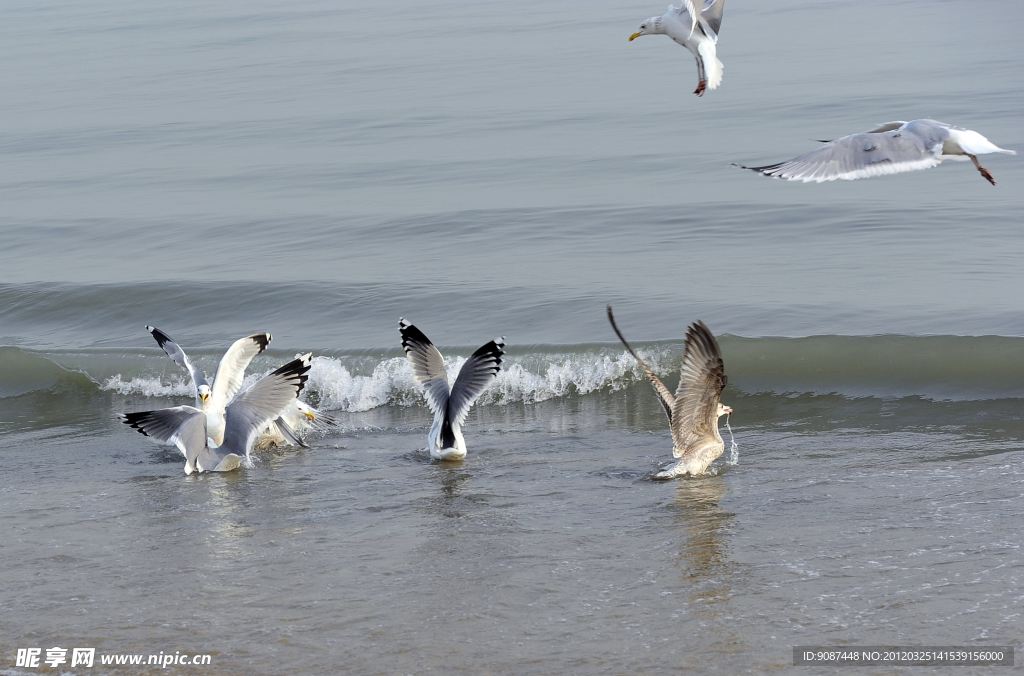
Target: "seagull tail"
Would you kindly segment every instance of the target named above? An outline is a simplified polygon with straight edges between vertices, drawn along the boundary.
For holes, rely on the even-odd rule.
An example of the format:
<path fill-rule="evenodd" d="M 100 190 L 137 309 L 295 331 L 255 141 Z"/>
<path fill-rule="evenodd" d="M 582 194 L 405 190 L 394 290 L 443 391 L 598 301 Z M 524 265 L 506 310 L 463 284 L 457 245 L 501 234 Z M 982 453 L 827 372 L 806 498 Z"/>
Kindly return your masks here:
<path fill-rule="evenodd" d="M 722 80 L 724 67 L 721 61 L 717 58 L 715 45 L 711 42 L 701 42 L 697 48 L 702 60 L 707 80 L 707 89 L 714 89 L 718 87 Z"/>

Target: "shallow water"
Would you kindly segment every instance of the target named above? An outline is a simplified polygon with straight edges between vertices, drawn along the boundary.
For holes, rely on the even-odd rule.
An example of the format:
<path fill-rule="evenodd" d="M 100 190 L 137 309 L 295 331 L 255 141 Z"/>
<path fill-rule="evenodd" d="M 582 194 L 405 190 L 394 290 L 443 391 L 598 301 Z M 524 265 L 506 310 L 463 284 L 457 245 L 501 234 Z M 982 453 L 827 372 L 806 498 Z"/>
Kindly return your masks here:
<path fill-rule="evenodd" d="M 726 74 L 721 88 L 696 99 L 693 59 L 665 38 L 626 39 L 659 6 L 620 2 L 477 4 L 456 0 L 409 8 L 351 3 L 8 4 L 0 28 L 0 153 L 0 429 L 6 471 L 1 482 L 0 673 L 36 673 L 14 667 L 17 648 L 96 647 L 99 653 L 209 653 L 209 673 L 772 673 L 791 670 L 792 645 L 1016 645 L 1019 651 L 1022 560 L 1017 523 L 1024 498 L 1024 307 L 1021 158 L 986 156 L 995 188 L 964 163 L 879 179 L 808 186 L 768 180 L 728 165 L 775 162 L 882 121 L 929 117 L 979 130 L 1001 147 L 1024 151 L 1020 2 L 880 2 L 728 2 L 719 50 Z M 311 448 L 258 452 L 253 467 L 225 475 L 183 476 L 180 456 L 118 423 L 116 413 L 186 403 L 191 388 L 142 328 L 150 323 L 172 334 L 209 374 L 232 339 L 260 330 L 275 336 L 250 379 L 309 349 L 316 357 L 305 397 L 337 417 L 338 428 L 310 439 Z M 702 318 L 721 340 L 739 462 L 700 479 L 655 483 L 649 477 L 672 459 L 663 410 L 606 323 L 606 303 L 642 354 L 674 386 L 687 323 Z M 427 332 L 457 367 L 476 345 L 505 334 L 510 351 L 501 376 L 468 419 L 466 461 L 434 465 L 422 449 L 430 418 L 400 351 L 396 321 L 403 315 Z"/>

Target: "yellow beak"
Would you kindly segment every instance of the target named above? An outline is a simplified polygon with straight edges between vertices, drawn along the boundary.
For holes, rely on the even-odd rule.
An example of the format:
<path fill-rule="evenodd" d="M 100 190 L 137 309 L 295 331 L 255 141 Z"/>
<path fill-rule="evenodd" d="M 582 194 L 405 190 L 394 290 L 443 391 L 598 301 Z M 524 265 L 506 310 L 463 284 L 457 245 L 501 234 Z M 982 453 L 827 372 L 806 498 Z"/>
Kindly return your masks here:
<path fill-rule="evenodd" d="M 641 36 L 642 34 L 638 32 L 633 34 L 629 37 L 629 41 L 632 41 L 637 38 Z"/>
<path fill-rule="evenodd" d="M 304 414 L 307 419 L 307 420 L 311 421 L 315 420 L 315 414 L 314 414 L 310 412 L 307 412 Z"/>
<path fill-rule="evenodd" d="M 204 402 L 206 402 L 210 395 L 207 393 L 205 393 L 201 395 L 201 400 Z"/>

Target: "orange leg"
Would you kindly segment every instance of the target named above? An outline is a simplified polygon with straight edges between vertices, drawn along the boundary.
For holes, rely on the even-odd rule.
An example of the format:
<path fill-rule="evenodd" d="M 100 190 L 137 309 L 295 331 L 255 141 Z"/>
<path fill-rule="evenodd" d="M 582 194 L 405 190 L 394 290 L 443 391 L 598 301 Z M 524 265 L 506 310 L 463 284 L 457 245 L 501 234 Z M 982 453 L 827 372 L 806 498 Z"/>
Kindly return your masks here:
<path fill-rule="evenodd" d="M 996 185 L 996 182 L 991 174 L 988 170 L 981 166 L 976 156 L 968 154 L 971 159 L 983 177 L 993 185 Z"/>

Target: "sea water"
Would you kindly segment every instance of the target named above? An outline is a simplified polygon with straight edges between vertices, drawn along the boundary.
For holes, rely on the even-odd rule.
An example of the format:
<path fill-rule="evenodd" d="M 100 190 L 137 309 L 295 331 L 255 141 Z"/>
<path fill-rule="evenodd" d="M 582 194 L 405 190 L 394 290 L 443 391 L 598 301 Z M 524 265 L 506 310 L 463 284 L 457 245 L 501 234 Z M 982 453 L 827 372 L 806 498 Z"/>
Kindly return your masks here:
<path fill-rule="evenodd" d="M 883 121 L 929 117 L 977 130 L 1001 147 L 1022 151 L 1024 7 L 1012 1 L 896 2 L 729 1 L 720 37 L 723 85 L 697 99 L 694 59 L 665 37 L 626 38 L 663 6 L 631 3 L 470 3 L 459 0 L 410 6 L 338 2 L 6 4 L 0 28 L 0 317 L 0 514 L 0 672 L 36 673 L 15 665 L 18 648 L 95 647 L 98 654 L 210 654 L 204 673 L 443 674 L 770 673 L 790 670 L 793 645 L 1017 645 L 1023 573 L 1018 522 L 1024 499 L 1023 170 L 1019 156 L 983 156 L 999 184 L 991 187 L 968 162 L 873 180 L 807 185 L 773 181 L 729 165 L 775 163 Z M 248 383 L 305 350 L 315 354 L 304 397 L 337 419 L 337 427 L 308 437 L 310 448 L 257 451 L 249 469 L 185 477 L 180 454 L 120 424 L 116 414 L 191 402 L 191 384 L 144 331 L 147 323 L 170 333 L 209 376 L 232 340 L 262 330 L 275 337 L 249 369 Z M 714 475 L 656 483 L 649 477 L 674 460 L 665 415 L 645 378 L 606 323 L 606 303 L 639 353 L 674 389 L 687 325 L 701 318 L 719 338 L 729 382 L 721 399 L 734 409 Z M 424 449 L 431 417 L 399 346 L 398 317 L 412 321 L 440 346 L 454 374 L 477 345 L 504 334 L 509 348 L 501 373 L 467 419 L 465 462 L 435 464 Z"/>

